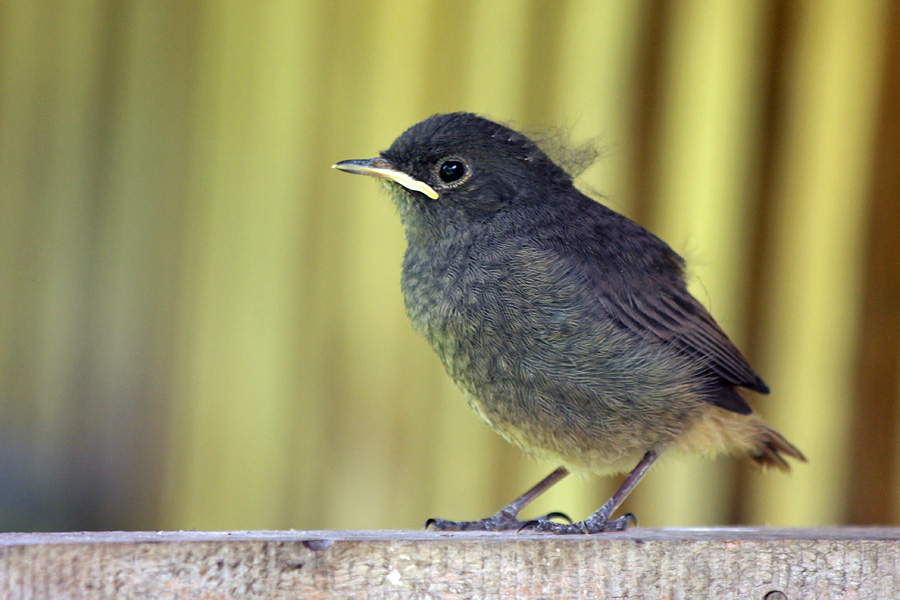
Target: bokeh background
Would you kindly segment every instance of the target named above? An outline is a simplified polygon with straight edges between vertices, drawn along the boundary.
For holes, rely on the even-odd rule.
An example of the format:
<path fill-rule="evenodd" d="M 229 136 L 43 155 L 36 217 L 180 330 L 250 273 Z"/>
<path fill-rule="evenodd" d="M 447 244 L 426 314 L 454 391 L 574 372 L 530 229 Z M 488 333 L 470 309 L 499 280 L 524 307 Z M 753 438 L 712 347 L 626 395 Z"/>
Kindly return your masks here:
<path fill-rule="evenodd" d="M 479 518 L 492 513 L 556 466 L 525 458 L 476 420 L 428 347 L 407 324 L 398 285 L 404 238 L 392 204 L 373 181 L 330 170 L 337 159 L 373 157 L 409 125 L 436 112 L 471 110 L 531 132 L 559 125 L 576 141 L 595 139 L 604 157 L 580 178 L 581 185 L 664 238 L 690 262 L 692 287 L 771 385 L 774 394 L 750 402 L 811 459 L 790 474 L 760 473 L 736 459 L 671 458 L 656 466 L 626 505 L 647 526 L 762 524 L 799 526 L 900 522 L 900 45 L 900 3 L 872 0 L 549 1 L 493 0 L 232 2 L 0 0 L 0 530 L 335 528 L 418 528 L 427 517 Z M 562 510 L 580 519 L 604 502 L 619 480 L 569 477 L 525 514 Z"/>

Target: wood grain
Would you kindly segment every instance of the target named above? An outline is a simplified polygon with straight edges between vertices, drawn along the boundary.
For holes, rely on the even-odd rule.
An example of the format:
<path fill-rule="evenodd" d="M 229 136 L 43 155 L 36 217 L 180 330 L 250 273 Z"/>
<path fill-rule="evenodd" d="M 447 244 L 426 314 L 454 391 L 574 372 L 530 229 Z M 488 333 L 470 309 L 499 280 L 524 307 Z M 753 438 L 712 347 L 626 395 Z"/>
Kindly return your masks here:
<path fill-rule="evenodd" d="M 4 598 L 330 598 L 702 598 L 730 599 L 883 598 L 900 597 L 900 573 L 897 568 L 900 547 L 900 528 L 729 529 L 643 529 L 597 536 L 570 536 L 392 531 L 188 532 L 137 532 L 0 534 L 0 595 Z"/>

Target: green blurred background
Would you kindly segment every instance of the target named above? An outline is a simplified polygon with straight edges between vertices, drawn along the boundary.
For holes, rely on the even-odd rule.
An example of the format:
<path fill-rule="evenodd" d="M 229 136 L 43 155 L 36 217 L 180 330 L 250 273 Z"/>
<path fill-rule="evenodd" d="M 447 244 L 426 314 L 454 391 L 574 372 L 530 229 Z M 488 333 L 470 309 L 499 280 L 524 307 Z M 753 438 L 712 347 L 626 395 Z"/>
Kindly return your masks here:
<path fill-rule="evenodd" d="M 900 523 L 900 413 L 900 3 L 874 1 L 397 1 L 121 2 L 0 0 L 0 530 L 83 529 L 418 528 L 428 516 L 471 520 L 490 514 L 555 467 L 523 457 L 475 418 L 425 342 L 411 333 L 397 285 L 404 240 L 392 204 L 372 181 L 331 171 L 337 159 L 373 157 L 408 126 L 433 113 L 469 109 L 531 132 L 561 125 L 577 142 L 596 138 L 605 156 L 581 177 L 581 185 L 663 237 L 690 261 L 692 286 L 774 390 L 750 402 L 811 459 L 788 475 L 758 472 L 738 459 L 669 458 L 656 467 L 625 506 L 649 525 Z M 558 509 L 580 519 L 603 503 L 618 481 L 570 478 L 558 485 L 525 516 Z"/>

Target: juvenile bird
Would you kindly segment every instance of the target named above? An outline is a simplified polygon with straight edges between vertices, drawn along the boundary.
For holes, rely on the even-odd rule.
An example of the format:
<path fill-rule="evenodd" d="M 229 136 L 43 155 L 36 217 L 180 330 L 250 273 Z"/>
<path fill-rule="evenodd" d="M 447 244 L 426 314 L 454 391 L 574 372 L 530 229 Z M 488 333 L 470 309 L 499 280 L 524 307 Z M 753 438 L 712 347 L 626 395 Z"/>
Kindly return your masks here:
<path fill-rule="evenodd" d="M 508 441 L 530 454 L 561 466 L 494 516 L 467 523 L 432 518 L 425 524 L 439 530 L 516 530 L 526 527 L 556 533 L 591 533 L 625 529 L 633 515 L 611 517 L 660 454 L 670 448 L 744 454 L 759 464 L 789 470 L 785 457 L 806 460 L 799 450 L 754 415 L 738 387 L 765 394 L 769 389 L 707 311 L 686 289 L 683 259 L 654 234 L 576 190 L 571 176 L 525 135 L 471 113 L 435 115 L 409 128 L 376 159 L 338 161 L 334 168 L 383 179 L 399 211 L 407 240 L 401 283 L 406 309 L 414 328 L 428 340 L 477 415 Z M 517 517 L 524 506 L 574 469 L 606 474 L 630 471 L 623 484 L 606 504 L 582 522 L 564 523 L 553 520 L 557 512 L 526 522 Z"/>

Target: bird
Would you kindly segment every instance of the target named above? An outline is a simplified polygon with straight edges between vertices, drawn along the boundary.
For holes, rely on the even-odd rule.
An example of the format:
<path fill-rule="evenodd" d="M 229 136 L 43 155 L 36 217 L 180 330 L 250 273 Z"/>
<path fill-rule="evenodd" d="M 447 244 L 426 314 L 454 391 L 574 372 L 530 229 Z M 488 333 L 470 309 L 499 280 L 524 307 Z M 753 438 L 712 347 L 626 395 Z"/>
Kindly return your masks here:
<path fill-rule="evenodd" d="M 332 168 L 381 180 L 397 208 L 406 239 L 401 278 L 403 301 L 413 328 L 429 342 L 472 409 L 486 424 L 525 453 L 560 466 L 498 513 L 472 522 L 430 518 L 424 527 L 444 531 L 501 531 L 526 529 L 559 534 L 590 534 L 623 530 L 638 520 L 630 513 L 614 519 L 614 514 L 661 453 L 672 450 L 745 455 L 759 465 L 789 470 L 788 458 L 805 461 L 804 454 L 752 412 L 743 390 L 768 395 L 769 388 L 705 308 L 687 289 L 684 259 L 657 236 L 577 189 L 571 174 L 524 134 L 471 112 L 438 113 L 410 127 L 375 158 L 339 161 Z M 557 512 L 521 521 L 519 511 L 570 472 L 628 475 L 609 501 L 581 522 L 561 522 Z"/>

